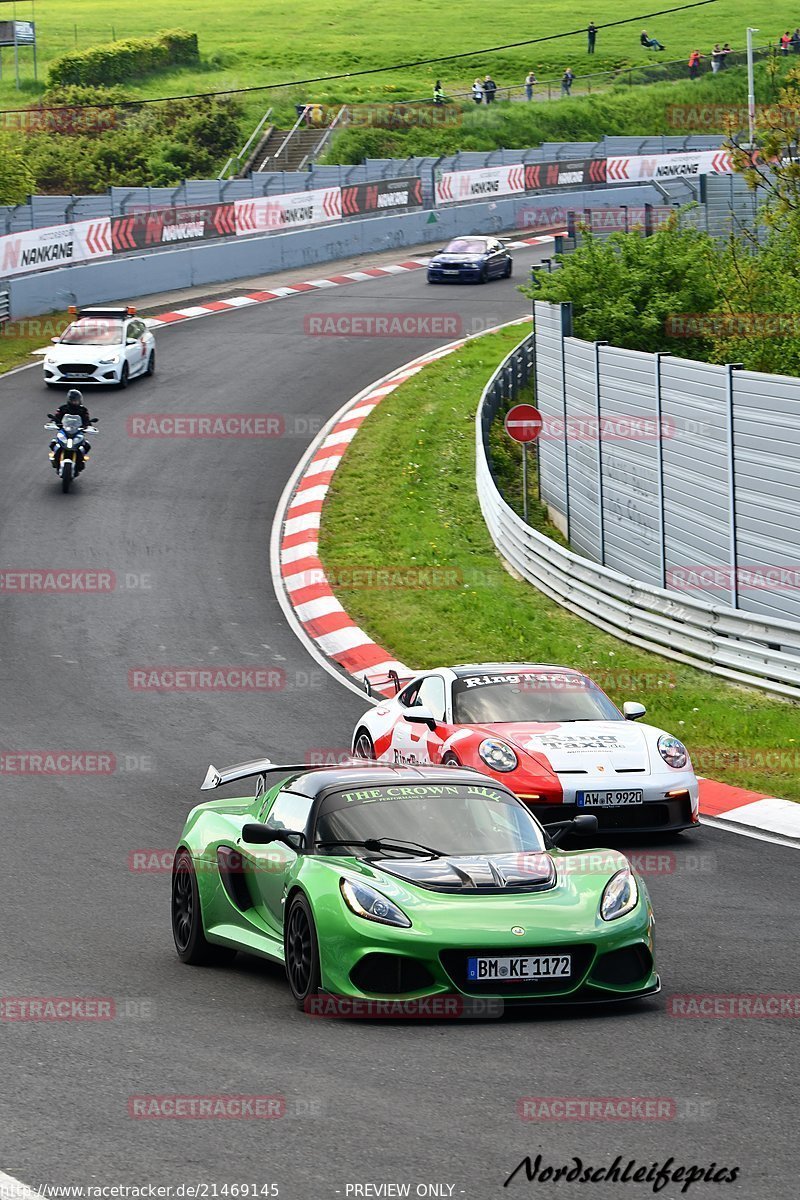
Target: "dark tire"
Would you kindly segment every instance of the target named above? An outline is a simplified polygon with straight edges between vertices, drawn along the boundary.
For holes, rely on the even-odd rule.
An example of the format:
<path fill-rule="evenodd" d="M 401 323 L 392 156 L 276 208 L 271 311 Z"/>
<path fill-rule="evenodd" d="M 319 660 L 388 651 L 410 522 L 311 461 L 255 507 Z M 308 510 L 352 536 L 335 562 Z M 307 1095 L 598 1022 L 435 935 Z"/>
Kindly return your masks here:
<path fill-rule="evenodd" d="M 205 938 L 202 921 L 202 914 L 196 875 L 191 856 L 185 849 L 178 852 L 173 865 L 171 911 L 173 936 L 178 956 L 182 962 L 191 965 L 225 965 L 235 957 L 236 950 L 210 943 Z"/>
<path fill-rule="evenodd" d="M 511 278 L 513 270 L 513 261 L 509 258 L 504 274 L 503 278 Z"/>
<path fill-rule="evenodd" d="M 488 265 L 485 263 L 481 270 L 479 278 L 479 282 L 482 284 L 486 284 L 489 280 L 489 276 Z"/>
<path fill-rule="evenodd" d="M 156 364 L 156 360 L 155 351 L 151 351 L 148 361 L 146 372 L 147 377 L 151 377 L 155 374 Z"/>
<path fill-rule="evenodd" d="M 290 988 L 297 1007 L 303 1011 L 307 1000 L 317 994 L 321 985 L 321 977 L 318 942 L 315 925 L 310 906 L 304 894 L 298 892 L 291 900 L 284 927 L 285 969 Z"/>
<path fill-rule="evenodd" d="M 359 728 L 354 736 L 353 749 L 353 753 L 354 757 L 371 760 L 376 760 L 375 748 L 369 733 L 363 728 Z"/>
<path fill-rule="evenodd" d="M 453 767 L 458 767 L 462 765 L 454 753 L 449 750 L 443 757 L 441 765 Z"/>
<path fill-rule="evenodd" d="M 122 369 L 119 383 L 118 385 L 120 389 L 124 389 L 128 387 L 129 379 L 129 370 L 128 363 L 124 362 Z"/>
<path fill-rule="evenodd" d="M 61 475 L 62 493 L 69 493 L 73 477 L 73 464 L 70 462 L 66 462 L 63 466 Z"/>

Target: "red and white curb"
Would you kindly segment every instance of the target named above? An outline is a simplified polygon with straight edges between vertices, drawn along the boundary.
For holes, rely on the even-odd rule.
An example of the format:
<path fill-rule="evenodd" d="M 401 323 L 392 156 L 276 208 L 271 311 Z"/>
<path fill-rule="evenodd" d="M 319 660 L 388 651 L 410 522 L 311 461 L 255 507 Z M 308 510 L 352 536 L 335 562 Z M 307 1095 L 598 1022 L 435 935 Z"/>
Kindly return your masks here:
<path fill-rule="evenodd" d="M 272 569 L 275 592 L 291 625 L 317 661 L 344 685 L 362 694 L 365 679 L 375 680 L 373 689 L 387 695 L 394 691 L 383 682 L 392 669 L 402 678 L 412 676 L 414 671 L 373 640 L 348 614 L 331 589 L 319 556 L 319 534 L 322 510 L 334 474 L 362 423 L 384 398 L 427 365 L 461 348 L 467 339 L 461 339 L 422 356 L 382 378 L 346 403 L 314 440 L 289 481 L 277 507 L 272 534 Z M 747 836 L 800 840 L 800 804 L 705 779 L 700 779 L 700 812 L 708 822 Z"/>

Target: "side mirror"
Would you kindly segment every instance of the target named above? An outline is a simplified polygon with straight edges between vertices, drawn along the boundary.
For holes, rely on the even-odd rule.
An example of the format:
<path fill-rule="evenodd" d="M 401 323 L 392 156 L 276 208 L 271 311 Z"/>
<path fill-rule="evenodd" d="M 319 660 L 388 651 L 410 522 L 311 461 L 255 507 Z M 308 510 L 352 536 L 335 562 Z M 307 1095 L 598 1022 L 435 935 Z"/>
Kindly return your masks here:
<path fill-rule="evenodd" d="M 255 845 L 266 845 L 275 842 L 279 842 L 296 851 L 298 846 L 289 839 L 298 839 L 302 842 L 304 834 L 294 831 L 276 830 L 259 823 L 248 823 L 243 826 L 241 835 L 242 841 Z"/>
<path fill-rule="evenodd" d="M 581 813 L 571 819 L 543 826 L 551 847 L 558 846 L 567 834 L 577 834 L 581 836 L 594 836 L 598 830 L 598 822 L 597 817 L 591 814 Z"/>
<path fill-rule="evenodd" d="M 635 721 L 639 719 L 645 715 L 647 710 L 642 703 L 628 701 L 623 704 L 623 714 L 626 720 Z"/>
<path fill-rule="evenodd" d="M 54 336 L 50 338 L 52 344 L 58 344 L 60 340 L 58 336 Z"/>
<path fill-rule="evenodd" d="M 411 723 L 426 725 L 431 730 L 435 729 L 437 722 L 430 710 L 421 706 L 414 706 L 404 711 L 404 716 L 405 720 Z"/>

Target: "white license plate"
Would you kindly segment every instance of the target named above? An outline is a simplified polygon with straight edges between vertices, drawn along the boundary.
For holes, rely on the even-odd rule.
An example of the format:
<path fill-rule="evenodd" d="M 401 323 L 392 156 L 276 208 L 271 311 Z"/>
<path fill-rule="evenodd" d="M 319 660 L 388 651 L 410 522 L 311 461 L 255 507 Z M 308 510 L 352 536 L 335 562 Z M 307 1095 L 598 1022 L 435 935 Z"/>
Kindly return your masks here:
<path fill-rule="evenodd" d="M 628 790 L 598 791 L 578 791 L 576 797 L 578 807 L 595 806 L 608 807 L 643 804 L 643 792 L 639 789 Z"/>
<path fill-rule="evenodd" d="M 535 955 L 515 957 L 470 957 L 467 961 L 467 977 L 470 982 L 489 982 L 497 980 L 505 982 L 565 978 L 569 978 L 571 973 L 571 959 L 569 955 Z"/>

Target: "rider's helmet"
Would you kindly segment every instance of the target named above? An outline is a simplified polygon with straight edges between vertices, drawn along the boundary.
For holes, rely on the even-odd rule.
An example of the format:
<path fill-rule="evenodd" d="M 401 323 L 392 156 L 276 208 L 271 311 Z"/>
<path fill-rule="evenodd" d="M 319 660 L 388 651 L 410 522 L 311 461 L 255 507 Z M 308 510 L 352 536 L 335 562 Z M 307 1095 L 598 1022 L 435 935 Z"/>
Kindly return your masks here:
<path fill-rule="evenodd" d="M 76 405 L 82 405 L 83 401 L 83 396 L 80 390 L 76 389 L 70 389 L 67 394 L 66 400 L 67 404 Z"/>

